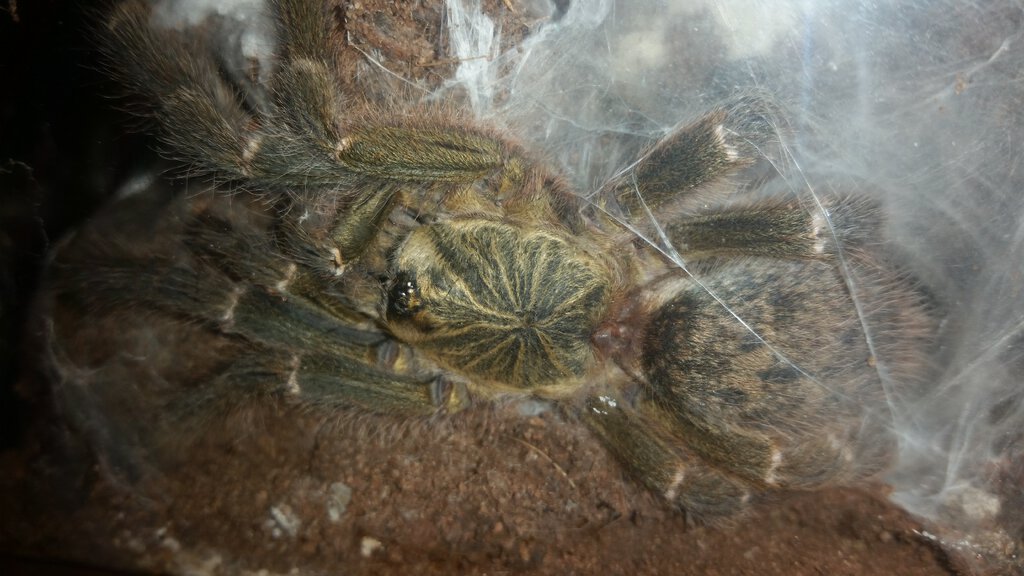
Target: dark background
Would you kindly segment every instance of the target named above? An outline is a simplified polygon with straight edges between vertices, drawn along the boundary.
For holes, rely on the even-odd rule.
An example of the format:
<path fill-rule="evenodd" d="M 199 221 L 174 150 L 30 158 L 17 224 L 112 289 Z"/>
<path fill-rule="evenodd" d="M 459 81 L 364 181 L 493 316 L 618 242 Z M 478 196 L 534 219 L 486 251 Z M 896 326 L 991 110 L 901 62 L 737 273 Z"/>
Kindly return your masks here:
<path fill-rule="evenodd" d="M 150 145 L 140 136 L 125 133 L 125 116 L 117 111 L 115 90 L 104 78 L 90 30 L 91 15 L 102 9 L 102 3 L 81 3 L 52 0 L 4 0 L 0 10 L 0 214 L 0 450 L 19 445 L 32 408 L 29 398 L 39 400 L 45 396 L 33 376 L 35 366 L 28 319 L 48 249 L 109 198 L 129 168 L 153 156 Z"/>

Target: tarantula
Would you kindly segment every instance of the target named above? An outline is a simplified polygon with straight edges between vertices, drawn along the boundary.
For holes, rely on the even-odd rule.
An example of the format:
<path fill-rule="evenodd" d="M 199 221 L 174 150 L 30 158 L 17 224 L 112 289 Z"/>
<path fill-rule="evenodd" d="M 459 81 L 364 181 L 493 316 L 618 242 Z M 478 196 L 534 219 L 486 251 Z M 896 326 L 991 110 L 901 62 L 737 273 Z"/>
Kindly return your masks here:
<path fill-rule="evenodd" d="M 447 111 L 406 108 L 383 109 L 339 94 L 328 41 L 328 18 L 317 0 L 278 0 L 273 3 L 283 49 L 266 92 L 258 94 L 225 76 L 201 41 L 149 26 L 147 5 L 134 0 L 117 7 L 104 28 L 113 74 L 149 103 L 143 114 L 156 120 L 167 151 L 218 182 L 222 192 L 193 199 L 184 218 L 181 254 L 161 259 L 113 257 L 100 240 L 77 252 L 57 254 L 49 272 L 57 297 L 100 315 L 105 310 L 154 311 L 186 320 L 235 342 L 217 372 L 197 387 L 161 391 L 159 410 L 174 420 L 209 416 L 240 402 L 283 402 L 322 412 L 351 411 L 410 417 L 456 413 L 475 401 L 522 395 L 558 403 L 585 424 L 640 482 L 689 512 L 706 517 L 733 513 L 755 494 L 778 489 L 807 489 L 849 482 L 879 472 L 891 450 L 887 397 L 918 368 L 929 317 L 910 281 L 883 258 L 877 215 L 870 202 L 842 195 L 776 198 L 750 186 L 745 193 L 725 194 L 720 183 L 748 174 L 780 136 L 778 107 L 762 96 L 740 96 L 666 135 L 591 195 L 571 189 L 562 175 L 504 135 Z"/>

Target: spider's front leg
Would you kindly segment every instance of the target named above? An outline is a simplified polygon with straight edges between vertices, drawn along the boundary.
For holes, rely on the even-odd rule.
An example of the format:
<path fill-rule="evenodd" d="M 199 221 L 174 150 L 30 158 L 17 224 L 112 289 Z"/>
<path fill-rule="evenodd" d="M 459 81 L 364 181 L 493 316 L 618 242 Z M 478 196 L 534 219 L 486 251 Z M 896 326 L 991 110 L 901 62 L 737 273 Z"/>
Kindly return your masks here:
<path fill-rule="evenodd" d="M 399 196 L 413 209 L 431 212 L 457 192 L 483 181 L 492 201 L 508 211 L 575 219 L 576 205 L 571 196 L 517 146 L 450 113 L 435 109 L 380 109 L 368 103 L 341 96 L 330 36 L 331 17 L 320 0 L 278 0 L 271 3 L 283 49 L 271 72 L 266 94 L 251 86 L 242 86 L 223 73 L 201 30 L 181 33 L 153 26 L 148 5 L 140 0 L 129 0 L 119 5 L 109 18 L 103 45 L 113 73 L 143 100 L 135 111 L 158 122 L 160 135 L 172 155 L 189 163 L 194 169 L 245 188 L 295 200 L 291 216 L 298 234 L 308 234 L 339 270 L 361 255 Z"/>
<path fill-rule="evenodd" d="M 239 271 L 231 259 L 252 260 L 245 247 L 231 249 L 231 258 L 217 258 L 215 273 L 170 267 L 161 278 L 142 279 L 155 286 L 152 304 L 216 325 L 216 329 L 278 349 L 292 350 L 300 344 L 317 352 L 333 341 L 337 351 L 328 351 L 358 367 L 374 362 L 373 345 L 360 342 L 368 328 L 356 324 L 379 316 L 380 280 L 395 280 L 389 256 L 410 230 L 451 215 L 470 214 L 578 229 L 582 224 L 574 194 L 520 148 L 495 134 L 438 109 L 387 109 L 341 96 L 328 27 L 334 20 L 320 0 L 276 0 L 270 4 L 282 50 L 270 71 L 266 95 L 257 86 L 234 83 L 203 40 L 203 29 L 182 33 L 153 27 L 147 2 L 127 0 L 109 17 L 105 44 L 112 71 L 146 100 L 141 112 L 157 121 L 163 141 L 173 154 L 216 179 L 261 194 L 278 208 L 273 242 L 258 247 L 256 254 L 278 254 L 275 261 L 255 263 Z M 380 407 L 403 403 L 405 382 L 387 375 L 390 368 L 367 375 L 338 371 L 339 397 L 381 391 Z M 98 280 L 107 294 L 120 290 L 122 271 L 114 270 Z M 429 402 L 413 401 L 395 411 L 422 413 L 437 407 Z M 195 241 L 198 246 L 216 246 L 236 239 L 224 234 Z M 450 411 L 462 405 L 463 399 L 445 391 L 441 407 Z M 358 379 L 394 381 L 394 387 L 356 387 Z M 293 374 L 279 366 L 270 380 Z M 383 339 L 378 325 L 368 332 Z M 386 396 L 395 389 L 397 401 Z"/>
<path fill-rule="evenodd" d="M 162 221 L 178 223 L 170 226 L 174 256 L 135 253 L 112 238 L 90 238 L 61 250 L 51 266 L 48 279 L 59 302 L 92 316 L 123 317 L 125 311 L 180 319 L 234 342 L 220 374 L 170 394 L 167 418 L 214 414 L 268 399 L 326 411 L 352 406 L 369 412 L 418 416 L 457 411 L 467 404 L 463 386 L 437 377 L 435 370 L 418 362 L 410 352 L 381 332 L 344 290 L 348 286 L 280 255 L 269 231 L 246 223 L 251 213 L 242 200 L 208 194 L 178 201 L 169 209 L 163 209 Z M 205 205 L 221 213 L 180 214 L 181 206 Z"/>
<path fill-rule="evenodd" d="M 135 111 L 156 121 L 170 153 L 201 171 L 267 189 L 303 189 L 309 186 L 353 186 L 371 179 L 412 182 L 474 180 L 502 165 L 507 156 L 500 142 L 479 130 L 455 128 L 447 117 L 384 113 L 340 95 L 329 35 L 330 16 L 320 0 L 281 0 L 271 3 L 284 52 L 271 71 L 267 95 L 255 87 L 238 85 L 222 68 L 202 29 L 183 33 L 161 28 L 152 22 L 150 6 L 141 0 L 128 0 L 118 5 L 108 18 L 102 44 L 112 74 L 142 99 Z"/>

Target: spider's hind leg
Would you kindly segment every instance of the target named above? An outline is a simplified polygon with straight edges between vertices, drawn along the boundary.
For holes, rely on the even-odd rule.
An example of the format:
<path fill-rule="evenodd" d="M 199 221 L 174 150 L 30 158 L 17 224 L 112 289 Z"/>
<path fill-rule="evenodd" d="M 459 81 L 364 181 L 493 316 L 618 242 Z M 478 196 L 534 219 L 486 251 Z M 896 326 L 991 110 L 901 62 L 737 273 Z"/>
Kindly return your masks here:
<path fill-rule="evenodd" d="M 848 248 L 867 244 L 880 234 L 877 208 L 870 200 L 849 198 L 826 198 L 821 206 L 786 200 L 761 200 L 730 205 L 714 211 L 680 217 L 661 223 L 666 237 L 674 250 L 687 259 L 746 256 L 786 259 L 827 259 L 835 256 L 838 248 Z"/>
<path fill-rule="evenodd" d="M 660 428 L 657 409 L 643 417 L 611 397 L 594 395 L 586 400 L 581 417 L 583 421 L 602 441 L 606 448 L 626 466 L 630 473 L 649 488 L 696 517 L 705 519 L 728 516 L 742 510 L 753 494 L 752 487 L 739 479 L 702 464 L 699 458 L 682 450 L 669 434 Z"/>
<path fill-rule="evenodd" d="M 753 95 L 736 98 L 732 103 L 715 109 L 689 124 L 674 130 L 641 155 L 638 161 L 618 175 L 604 187 L 602 194 L 606 199 L 619 207 L 627 217 L 634 219 L 643 218 L 648 210 L 655 213 L 665 206 L 685 199 L 765 157 L 780 138 L 779 115 L 770 100 L 766 96 Z"/>
<path fill-rule="evenodd" d="M 827 259 L 835 256 L 838 248 L 847 248 L 869 244 L 881 234 L 877 206 L 868 199 L 844 197 L 840 198 L 824 198 L 821 205 L 790 200 L 761 200 L 733 204 L 714 211 L 684 216 L 661 223 L 666 237 L 674 250 L 687 259 L 746 256 L 786 259 Z"/>

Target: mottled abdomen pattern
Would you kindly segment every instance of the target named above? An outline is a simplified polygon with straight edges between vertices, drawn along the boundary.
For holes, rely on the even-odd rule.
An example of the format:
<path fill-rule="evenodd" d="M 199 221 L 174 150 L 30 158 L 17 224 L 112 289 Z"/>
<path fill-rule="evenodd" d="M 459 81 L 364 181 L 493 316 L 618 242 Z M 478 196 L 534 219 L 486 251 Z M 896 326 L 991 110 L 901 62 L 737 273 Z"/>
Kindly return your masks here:
<path fill-rule="evenodd" d="M 874 470 L 852 470 L 851 466 L 871 468 L 878 462 L 857 457 L 868 436 L 860 437 L 865 419 L 876 422 L 884 409 L 883 392 L 862 325 L 845 284 L 832 264 L 820 261 L 786 261 L 750 258 L 721 264 L 700 275 L 703 286 L 688 278 L 676 281 L 675 294 L 654 313 L 644 336 L 642 364 L 655 402 L 674 420 L 673 424 L 689 446 L 711 462 L 727 466 L 748 481 L 767 484 L 813 486 L 835 478 L 861 475 Z"/>

